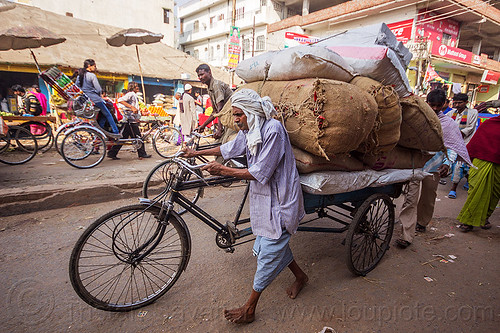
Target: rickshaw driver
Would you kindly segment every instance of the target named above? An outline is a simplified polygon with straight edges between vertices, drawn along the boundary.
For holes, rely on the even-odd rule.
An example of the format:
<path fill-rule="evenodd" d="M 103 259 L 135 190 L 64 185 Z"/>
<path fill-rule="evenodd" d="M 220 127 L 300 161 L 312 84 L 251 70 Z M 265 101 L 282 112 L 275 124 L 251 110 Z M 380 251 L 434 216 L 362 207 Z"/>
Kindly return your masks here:
<path fill-rule="evenodd" d="M 305 214 L 299 177 L 287 132 L 279 121 L 271 117 L 275 110 L 269 97 L 261 98 L 254 90 L 242 89 L 231 96 L 233 118 L 240 130 L 234 140 L 212 149 L 197 151 L 187 148 L 183 150 L 186 157 L 202 155 L 214 155 L 230 159 L 246 153 L 248 161 L 248 169 L 237 169 L 225 166 L 213 161 L 203 168 L 213 175 L 223 175 L 250 180 L 250 216 L 252 231 L 257 237 L 252 250 L 257 259 L 257 268 L 254 278 L 253 289 L 248 300 L 242 307 L 224 311 L 225 319 L 235 323 L 249 323 L 254 320 L 257 303 L 262 292 L 287 265 L 296 278 L 286 291 L 289 297 L 294 300 L 309 279 L 295 261 L 289 246 L 290 237 L 297 231 L 299 222 Z"/>

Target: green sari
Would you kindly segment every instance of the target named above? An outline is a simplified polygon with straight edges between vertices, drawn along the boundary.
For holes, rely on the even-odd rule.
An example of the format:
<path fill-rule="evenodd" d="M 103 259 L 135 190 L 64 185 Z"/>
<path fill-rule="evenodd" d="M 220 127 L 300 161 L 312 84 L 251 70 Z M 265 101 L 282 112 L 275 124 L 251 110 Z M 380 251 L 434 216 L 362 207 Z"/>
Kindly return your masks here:
<path fill-rule="evenodd" d="M 496 208 L 500 198 L 500 164 L 489 162 L 476 158 L 472 162 L 477 168 L 470 168 L 468 197 L 464 205 L 457 218 L 462 224 L 474 226 L 481 226 L 485 225 L 486 221 Z"/>

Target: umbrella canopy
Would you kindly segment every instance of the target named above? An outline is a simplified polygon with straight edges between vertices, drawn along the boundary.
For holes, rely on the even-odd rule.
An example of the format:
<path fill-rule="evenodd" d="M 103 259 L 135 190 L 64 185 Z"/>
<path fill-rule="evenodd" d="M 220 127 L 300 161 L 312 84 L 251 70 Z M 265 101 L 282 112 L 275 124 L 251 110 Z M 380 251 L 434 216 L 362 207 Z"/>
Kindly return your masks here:
<path fill-rule="evenodd" d="M 0 31 L 0 50 L 4 51 L 7 50 L 19 50 L 23 49 L 44 47 L 57 44 L 64 42 L 66 38 L 60 36 L 44 28 L 37 26 L 25 26 L 23 27 L 15 27 Z"/>
<path fill-rule="evenodd" d="M 107 43 L 112 46 L 119 47 L 124 45 L 128 46 L 133 45 L 149 44 L 159 42 L 164 36 L 160 33 L 154 33 L 150 31 L 143 29 L 133 28 L 122 30 L 110 37 L 106 39 Z"/>

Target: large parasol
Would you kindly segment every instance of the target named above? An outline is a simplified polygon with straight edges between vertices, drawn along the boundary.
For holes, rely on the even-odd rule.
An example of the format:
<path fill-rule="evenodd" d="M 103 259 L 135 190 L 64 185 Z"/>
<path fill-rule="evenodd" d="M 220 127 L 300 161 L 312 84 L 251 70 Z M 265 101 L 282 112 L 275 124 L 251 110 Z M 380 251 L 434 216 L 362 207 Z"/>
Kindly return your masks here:
<path fill-rule="evenodd" d="M 150 31 L 143 29 L 133 28 L 122 30 L 110 37 L 106 39 L 108 44 L 115 47 L 135 45 L 139 68 L 140 71 L 142 88 L 144 96 L 145 98 L 145 90 L 143 80 L 143 76 L 139 53 L 138 45 L 145 44 L 149 44 L 158 42 L 164 37 L 163 34 L 158 33 L 154 33 Z"/>
<path fill-rule="evenodd" d="M 23 26 L 21 27 L 13 27 L 0 31 L 0 51 L 30 49 L 31 55 L 32 55 L 38 70 L 40 73 L 40 69 L 34 53 L 31 49 L 44 46 L 45 47 L 65 42 L 66 38 L 59 36 L 52 32 L 44 28 L 37 26 Z"/>

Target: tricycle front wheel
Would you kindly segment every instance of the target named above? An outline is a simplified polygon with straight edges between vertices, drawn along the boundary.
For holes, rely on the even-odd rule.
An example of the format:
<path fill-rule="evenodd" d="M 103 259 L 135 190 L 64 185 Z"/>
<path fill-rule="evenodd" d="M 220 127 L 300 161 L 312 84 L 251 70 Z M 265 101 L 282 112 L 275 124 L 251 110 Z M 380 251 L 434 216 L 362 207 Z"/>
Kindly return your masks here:
<path fill-rule="evenodd" d="M 390 197 L 384 194 L 373 194 L 365 200 L 357 210 L 349 229 L 346 240 L 347 250 L 347 263 L 349 270 L 355 274 L 364 276 L 369 272 L 375 268 L 389 247 L 393 232 L 395 215 L 394 206 Z"/>

